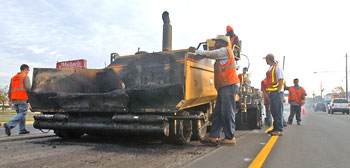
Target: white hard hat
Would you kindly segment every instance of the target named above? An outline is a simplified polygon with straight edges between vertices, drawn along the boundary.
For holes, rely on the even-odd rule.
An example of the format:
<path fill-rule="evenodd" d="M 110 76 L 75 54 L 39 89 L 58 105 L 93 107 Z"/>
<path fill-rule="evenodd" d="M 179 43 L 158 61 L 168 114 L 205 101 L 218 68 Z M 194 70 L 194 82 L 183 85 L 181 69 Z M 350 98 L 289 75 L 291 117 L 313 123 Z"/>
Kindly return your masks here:
<path fill-rule="evenodd" d="M 230 42 L 229 37 L 225 35 L 218 35 L 216 36 L 218 37 L 211 39 L 215 41 L 220 40 L 224 41 L 228 43 Z"/>

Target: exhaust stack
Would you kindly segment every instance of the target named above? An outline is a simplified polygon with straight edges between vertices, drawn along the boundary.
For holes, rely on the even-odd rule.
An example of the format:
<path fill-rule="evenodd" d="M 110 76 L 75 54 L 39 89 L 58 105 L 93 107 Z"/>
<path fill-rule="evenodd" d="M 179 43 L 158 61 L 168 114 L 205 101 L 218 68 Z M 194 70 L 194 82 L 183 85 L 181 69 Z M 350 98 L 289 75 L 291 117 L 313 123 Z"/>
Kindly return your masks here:
<path fill-rule="evenodd" d="M 164 21 L 163 28 L 163 36 L 162 51 L 168 51 L 172 50 L 172 27 L 170 23 L 169 13 L 166 11 L 164 11 L 162 15 L 163 23 Z"/>

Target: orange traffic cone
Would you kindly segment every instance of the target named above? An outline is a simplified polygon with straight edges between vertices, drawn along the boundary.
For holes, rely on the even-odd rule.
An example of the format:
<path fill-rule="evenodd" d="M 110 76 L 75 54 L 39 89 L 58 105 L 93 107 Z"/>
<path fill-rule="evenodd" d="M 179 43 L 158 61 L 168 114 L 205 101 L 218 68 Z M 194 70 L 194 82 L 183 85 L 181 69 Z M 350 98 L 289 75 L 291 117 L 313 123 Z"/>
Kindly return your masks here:
<path fill-rule="evenodd" d="M 304 116 L 306 113 L 305 108 L 303 108 L 302 113 Z"/>

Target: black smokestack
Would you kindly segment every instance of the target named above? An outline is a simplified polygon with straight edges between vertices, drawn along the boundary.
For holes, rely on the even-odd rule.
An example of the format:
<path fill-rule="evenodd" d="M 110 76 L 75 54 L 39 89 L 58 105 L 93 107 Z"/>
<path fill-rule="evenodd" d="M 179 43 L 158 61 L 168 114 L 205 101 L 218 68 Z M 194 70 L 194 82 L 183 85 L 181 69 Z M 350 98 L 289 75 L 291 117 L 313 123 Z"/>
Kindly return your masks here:
<path fill-rule="evenodd" d="M 170 23 L 169 13 L 166 11 L 164 11 L 162 15 L 163 23 L 164 21 L 163 28 L 163 37 L 162 50 L 164 51 L 168 51 L 172 50 L 172 27 Z"/>

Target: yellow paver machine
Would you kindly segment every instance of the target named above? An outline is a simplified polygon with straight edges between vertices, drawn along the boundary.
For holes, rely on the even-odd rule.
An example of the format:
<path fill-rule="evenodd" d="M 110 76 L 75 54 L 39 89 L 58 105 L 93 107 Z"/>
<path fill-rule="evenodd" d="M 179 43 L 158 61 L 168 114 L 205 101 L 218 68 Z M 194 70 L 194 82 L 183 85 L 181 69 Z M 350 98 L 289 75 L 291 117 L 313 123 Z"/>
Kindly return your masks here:
<path fill-rule="evenodd" d="M 214 72 L 213 65 L 214 61 L 184 50 L 171 50 L 171 27 L 168 12 L 163 12 L 163 51 L 154 53 L 138 52 L 134 55 L 124 56 L 119 56 L 115 53 L 111 53 L 111 64 L 103 69 L 70 69 L 34 68 L 32 89 L 29 96 L 33 111 L 38 111 L 42 113 L 34 116 L 34 127 L 38 129 L 53 129 L 55 134 L 63 138 L 77 138 L 84 134 L 116 136 L 130 135 L 159 136 L 165 141 L 180 144 L 184 144 L 191 140 L 202 140 L 206 134 L 209 125 L 217 93 L 214 86 Z M 255 103 L 256 108 L 261 104 Z"/>

